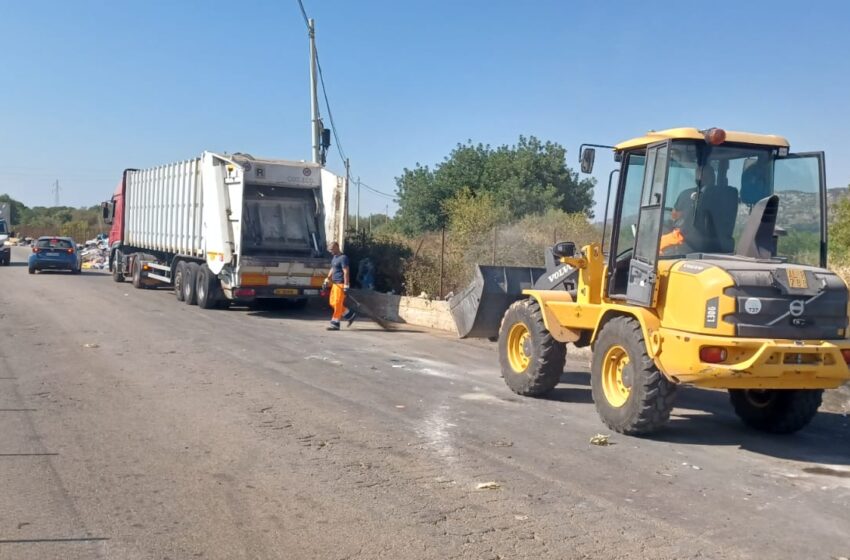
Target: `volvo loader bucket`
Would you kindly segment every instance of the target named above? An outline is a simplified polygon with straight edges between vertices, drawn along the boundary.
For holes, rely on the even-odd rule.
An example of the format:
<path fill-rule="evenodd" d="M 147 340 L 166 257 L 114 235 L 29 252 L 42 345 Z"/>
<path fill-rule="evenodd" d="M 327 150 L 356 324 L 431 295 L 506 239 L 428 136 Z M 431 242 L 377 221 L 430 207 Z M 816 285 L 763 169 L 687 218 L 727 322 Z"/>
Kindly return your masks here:
<path fill-rule="evenodd" d="M 522 291 L 533 287 L 535 283 L 545 272 L 545 268 L 529 267 L 513 267 L 478 265 L 472 283 L 464 290 L 449 299 L 450 310 L 460 338 L 497 338 L 503 315 L 512 303 L 523 297 Z"/>

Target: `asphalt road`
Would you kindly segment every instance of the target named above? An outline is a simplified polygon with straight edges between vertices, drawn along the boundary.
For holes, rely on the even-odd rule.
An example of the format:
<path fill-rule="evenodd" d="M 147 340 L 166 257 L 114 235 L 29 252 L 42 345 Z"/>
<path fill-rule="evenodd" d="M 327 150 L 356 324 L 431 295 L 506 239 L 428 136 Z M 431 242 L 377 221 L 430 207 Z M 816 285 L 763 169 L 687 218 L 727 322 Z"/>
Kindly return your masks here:
<path fill-rule="evenodd" d="M 0 273 L 0 559 L 282 559 L 711 558 L 850 558 L 850 421 L 842 414 L 823 412 L 808 430 L 790 437 L 767 436 L 745 429 L 730 412 L 725 393 L 683 389 L 669 429 L 647 440 L 612 434 L 610 447 L 590 446 L 591 435 L 608 432 L 594 414 L 584 364 L 570 360 L 562 383 L 548 399 L 526 399 L 511 394 L 499 377 L 495 347 L 409 327 L 388 334 L 365 320 L 342 332 L 325 332 L 325 316 L 311 312 L 208 311 L 178 303 L 168 290 L 136 290 L 101 273 L 27 275 L 24 248 L 14 248 L 14 264 Z M 495 489 L 477 489 L 485 482 L 495 482 Z"/>

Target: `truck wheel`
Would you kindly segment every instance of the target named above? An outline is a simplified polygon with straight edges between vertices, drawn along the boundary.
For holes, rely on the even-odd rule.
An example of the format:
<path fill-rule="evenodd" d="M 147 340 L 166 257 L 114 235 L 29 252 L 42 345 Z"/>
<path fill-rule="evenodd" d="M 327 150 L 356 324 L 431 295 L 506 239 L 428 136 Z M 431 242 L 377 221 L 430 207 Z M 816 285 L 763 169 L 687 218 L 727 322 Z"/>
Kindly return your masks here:
<path fill-rule="evenodd" d="M 629 435 L 645 434 L 656 430 L 666 424 L 673 406 L 676 388 L 659 370 L 649 355 L 640 325 L 634 318 L 618 317 L 606 323 L 602 329 L 594 346 L 591 373 L 592 396 L 598 413 L 603 422 L 614 431 Z"/>
<path fill-rule="evenodd" d="M 123 254 L 120 250 L 116 250 L 113 256 L 112 265 L 112 277 L 114 282 L 120 283 L 124 281 L 125 277 L 123 273 Z"/>
<path fill-rule="evenodd" d="M 766 390 L 744 389 L 729 389 L 729 395 L 734 411 L 745 424 L 762 431 L 779 434 L 789 434 L 797 431 L 808 425 L 815 416 L 822 401 L 823 390 L 786 390 L 772 389 Z"/>
<path fill-rule="evenodd" d="M 143 283 L 142 274 L 142 270 L 141 255 L 136 254 L 132 261 L 132 284 L 134 288 L 138 289 L 142 289 L 145 287 Z"/>
<path fill-rule="evenodd" d="M 566 348 L 564 344 L 556 341 L 545 327 L 541 310 L 537 301 L 528 299 L 513 303 L 506 312 L 502 321 L 499 334 L 499 354 L 502 376 L 509 388 L 515 393 L 526 396 L 540 396 L 552 390 L 559 382 L 564 368 L 566 356 Z"/>
<path fill-rule="evenodd" d="M 212 272 L 206 264 L 202 264 L 197 272 L 196 285 L 197 303 L 200 308 L 207 309 L 212 309 L 217 307 L 217 303 L 221 292 L 218 278 Z"/>
<path fill-rule="evenodd" d="M 185 272 L 183 280 L 183 302 L 191 306 L 197 304 L 196 279 L 199 268 L 199 264 L 192 262 L 187 262 L 185 268 Z"/>
<path fill-rule="evenodd" d="M 185 294 L 184 293 L 184 283 L 186 272 L 186 262 L 181 260 L 177 264 L 175 268 L 173 280 L 174 293 L 177 300 L 181 302 L 184 301 Z"/>

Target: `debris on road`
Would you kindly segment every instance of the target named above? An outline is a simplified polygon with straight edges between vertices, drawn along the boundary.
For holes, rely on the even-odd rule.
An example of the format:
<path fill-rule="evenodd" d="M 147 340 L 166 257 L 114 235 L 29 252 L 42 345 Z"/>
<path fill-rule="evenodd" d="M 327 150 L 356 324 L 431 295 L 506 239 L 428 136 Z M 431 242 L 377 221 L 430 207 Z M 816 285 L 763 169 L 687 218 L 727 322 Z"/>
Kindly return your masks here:
<path fill-rule="evenodd" d="M 609 440 L 610 435 L 598 434 L 589 439 L 592 445 L 603 446 L 607 446 L 611 444 Z"/>
<path fill-rule="evenodd" d="M 85 348 L 99 348 L 99 345 L 95 343 L 87 343 L 82 346 Z"/>
<path fill-rule="evenodd" d="M 501 484 L 497 482 L 493 481 L 478 483 L 475 490 L 495 490 L 501 488 Z"/>

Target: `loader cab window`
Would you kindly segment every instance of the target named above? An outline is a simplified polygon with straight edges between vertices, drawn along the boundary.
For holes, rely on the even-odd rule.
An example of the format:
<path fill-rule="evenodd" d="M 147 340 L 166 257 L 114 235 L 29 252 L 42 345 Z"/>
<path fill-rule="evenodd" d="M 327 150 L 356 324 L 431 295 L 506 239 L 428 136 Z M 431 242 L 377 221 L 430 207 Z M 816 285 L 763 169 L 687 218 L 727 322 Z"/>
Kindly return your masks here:
<path fill-rule="evenodd" d="M 609 263 L 610 276 L 609 293 L 614 294 L 620 293 L 625 294 L 629 264 L 634 249 L 635 237 L 640 209 L 645 167 L 645 154 L 638 152 L 624 154 L 624 162 L 618 187 L 612 191 L 608 206 L 609 210 L 613 215 L 610 242 L 606 243 L 609 253 Z M 620 204 L 616 204 L 618 193 L 622 193 L 620 199 Z"/>

